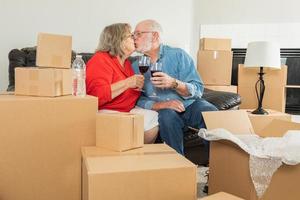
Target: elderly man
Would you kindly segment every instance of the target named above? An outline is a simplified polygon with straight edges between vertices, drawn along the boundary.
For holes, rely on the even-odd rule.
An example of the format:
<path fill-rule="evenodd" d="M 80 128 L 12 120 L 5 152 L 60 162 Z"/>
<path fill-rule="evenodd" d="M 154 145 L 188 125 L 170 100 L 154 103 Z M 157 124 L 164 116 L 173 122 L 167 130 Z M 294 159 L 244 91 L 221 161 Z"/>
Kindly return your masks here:
<path fill-rule="evenodd" d="M 160 135 L 163 141 L 175 149 L 179 153 L 184 154 L 183 143 L 183 135 L 188 126 L 196 128 L 205 128 L 205 124 L 201 112 L 204 111 L 213 111 L 218 110 L 213 105 L 201 98 L 203 91 L 203 83 L 196 70 L 192 58 L 183 50 L 179 48 L 175 48 L 161 44 L 162 29 L 159 23 L 153 20 L 146 20 L 137 24 L 134 33 L 135 46 L 137 51 L 150 57 L 151 63 L 162 62 L 162 72 L 155 72 L 152 77 L 149 69 L 145 74 L 144 91 L 136 104 L 143 108 L 155 110 L 159 112 L 159 119 Z M 138 62 L 134 62 L 133 67 L 138 74 Z M 153 96 L 154 92 L 157 96 Z"/>

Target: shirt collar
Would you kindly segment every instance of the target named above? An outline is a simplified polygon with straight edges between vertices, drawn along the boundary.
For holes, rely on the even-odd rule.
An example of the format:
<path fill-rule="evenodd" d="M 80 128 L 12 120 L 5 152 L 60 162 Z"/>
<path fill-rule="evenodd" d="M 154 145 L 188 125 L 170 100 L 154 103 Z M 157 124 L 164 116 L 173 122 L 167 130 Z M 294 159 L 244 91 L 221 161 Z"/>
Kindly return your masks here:
<path fill-rule="evenodd" d="M 161 45 L 160 43 L 159 50 L 158 60 L 161 60 L 162 59 L 164 55 L 164 51 L 165 47 L 162 43 Z"/>

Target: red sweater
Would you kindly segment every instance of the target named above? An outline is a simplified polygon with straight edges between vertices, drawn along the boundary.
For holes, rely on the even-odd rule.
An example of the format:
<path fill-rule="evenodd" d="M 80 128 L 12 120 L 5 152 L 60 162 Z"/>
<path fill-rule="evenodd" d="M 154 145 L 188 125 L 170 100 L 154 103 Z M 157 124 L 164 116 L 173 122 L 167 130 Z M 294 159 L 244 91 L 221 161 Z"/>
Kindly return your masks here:
<path fill-rule="evenodd" d="M 111 97 L 111 86 L 112 84 L 125 79 L 135 74 L 130 63 L 127 59 L 124 64 L 125 68 L 123 68 L 119 62 L 116 57 L 112 56 L 106 52 L 96 52 L 92 58 L 88 61 L 86 71 L 86 86 L 87 94 L 98 97 L 98 109 L 107 109 L 114 110 L 122 112 L 129 112 L 135 106 L 136 102 L 140 95 L 140 92 L 132 89 L 128 89 L 118 96 L 113 99 Z"/>

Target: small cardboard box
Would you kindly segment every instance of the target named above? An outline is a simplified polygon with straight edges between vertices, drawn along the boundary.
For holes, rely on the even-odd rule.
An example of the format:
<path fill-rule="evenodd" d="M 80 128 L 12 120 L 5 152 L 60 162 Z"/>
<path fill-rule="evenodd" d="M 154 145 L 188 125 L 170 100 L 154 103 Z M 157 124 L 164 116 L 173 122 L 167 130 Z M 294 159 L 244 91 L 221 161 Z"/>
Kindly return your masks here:
<path fill-rule="evenodd" d="M 97 104 L 98 102 L 97 98 L 89 96 L 78 98 L 70 95 L 56 98 L 38 97 L 7 95 L 0 95 L 0 122 L 1 120 L 0 132 L 0 200 L 31 200 L 35 199 L 52 200 L 81 200 L 81 146 L 95 146 L 95 141 Z"/>
<path fill-rule="evenodd" d="M 47 67 L 60 68 L 71 68 L 71 64 L 72 44 L 72 38 L 71 36 L 43 33 L 39 33 L 38 35 L 37 48 L 36 61 L 36 65 L 40 67 L 44 67 L 49 68 Z"/>
<path fill-rule="evenodd" d="M 96 156 L 95 151 L 90 149 L 85 151 L 82 162 L 83 168 L 82 174 L 83 180 L 83 200 L 96 200 L 100 199 L 119 200 L 164 200 L 168 199 L 177 200 L 196 200 L 197 187 L 196 176 L 196 166 L 185 158 L 168 147 L 168 150 L 160 145 L 151 145 L 149 149 L 146 144 L 145 147 L 124 152 L 114 152 L 110 156 L 106 152 L 102 153 L 98 149 L 99 155 Z"/>
<path fill-rule="evenodd" d="M 258 200 L 250 175 L 249 166 L 249 155 L 237 146 L 231 142 L 221 140 L 212 142 L 210 148 L 210 163 L 209 190 L 209 194 L 213 194 L 222 191 L 250 200 Z M 263 197 L 260 199 L 267 200 L 280 200 L 284 199 L 295 200 L 299 199 L 300 193 L 298 185 L 300 174 L 300 165 L 291 166 L 283 164 L 273 175 L 271 182 Z M 245 110 L 241 110 L 237 111 L 204 112 L 203 116 L 208 129 L 220 128 L 224 128 L 235 134 L 253 134 L 256 124 L 252 124 Z M 259 135 L 264 136 L 269 136 L 280 137 L 288 130 L 300 130 L 300 124 L 289 121 L 277 119 L 275 119 L 264 128 Z M 267 120 L 267 115 L 265 118 L 261 118 L 261 120 Z"/>
<path fill-rule="evenodd" d="M 225 85 L 205 85 L 205 88 L 208 89 L 216 91 L 222 91 L 226 92 L 237 93 L 237 86 L 233 85 L 223 86 Z"/>
<path fill-rule="evenodd" d="M 200 45 L 199 49 L 202 50 L 206 50 L 223 51 L 231 51 L 231 39 L 212 38 L 211 38 L 204 38 L 200 39 Z"/>
<path fill-rule="evenodd" d="M 144 143 L 144 127 L 143 116 L 138 114 L 122 113 L 97 113 L 96 134 L 96 146 L 106 148 L 111 150 L 120 151 L 125 151 L 131 149 L 142 147 Z"/>
<path fill-rule="evenodd" d="M 202 51 L 198 51 L 197 69 L 205 85 L 231 85 L 232 63 L 232 52 L 230 51 L 218 51 L 200 50 Z"/>
<path fill-rule="evenodd" d="M 218 193 L 211 195 L 208 196 L 201 199 L 202 200 L 243 200 L 243 199 L 232 195 L 224 192 L 218 192 Z"/>
<path fill-rule="evenodd" d="M 50 97 L 54 97 L 66 95 L 70 95 L 72 92 L 72 74 L 71 69 L 62 69 L 48 68 L 40 69 L 36 67 L 24 68 L 20 67 L 15 69 L 15 94 L 18 95 L 41 96 Z"/>

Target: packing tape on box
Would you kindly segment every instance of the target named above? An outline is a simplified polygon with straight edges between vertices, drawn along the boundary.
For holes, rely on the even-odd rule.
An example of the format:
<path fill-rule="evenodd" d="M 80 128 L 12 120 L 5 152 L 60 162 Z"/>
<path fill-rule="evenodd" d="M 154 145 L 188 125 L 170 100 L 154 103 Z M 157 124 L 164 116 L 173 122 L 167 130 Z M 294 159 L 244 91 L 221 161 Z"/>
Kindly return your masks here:
<path fill-rule="evenodd" d="M 39 80 L 39 71 L 37 70 L 31 70 L 27 72 L 28 74 L 28 79 L 31 81 L 35 81 Z"/>
<path fill-rule="evenodd" d="M 137 146 L 138 142 L 138 126 L 136 120 L 133 118 L 132 117 L 133 122 L 133 126 L 132 137 L 132 141 L 131 139 L 132 143 L 132 146 Z"/>
<path fill-rule="evenodd" d="M 63 76 L 62 71 L 58 70 L 56 70 L 54 74 L 55 86 L 55 94 L 58 96 L 63 94 Z"/>
<path fill-rule="evenodd" d="M 217 59 L 218 57 L 218 51 L 213 51 L 213 59 Z"/>

